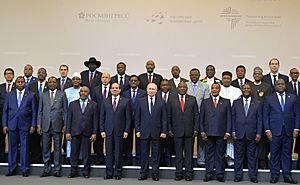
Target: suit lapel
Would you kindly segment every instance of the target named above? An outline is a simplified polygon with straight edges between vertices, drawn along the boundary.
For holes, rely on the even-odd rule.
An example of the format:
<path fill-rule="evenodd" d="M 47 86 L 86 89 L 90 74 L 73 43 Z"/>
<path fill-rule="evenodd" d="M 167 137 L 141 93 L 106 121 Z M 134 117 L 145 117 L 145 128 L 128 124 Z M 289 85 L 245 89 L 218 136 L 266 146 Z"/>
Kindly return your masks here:
<path fill-rule="evenodd" d="M 282 111 L 280 101 L 278 98 L 277 93 L 275 93 L 274 92 L 273 97 L 277 100 L 273 102 L 276 104 L 277 104 L 277 106 L 282 113 Z"/>

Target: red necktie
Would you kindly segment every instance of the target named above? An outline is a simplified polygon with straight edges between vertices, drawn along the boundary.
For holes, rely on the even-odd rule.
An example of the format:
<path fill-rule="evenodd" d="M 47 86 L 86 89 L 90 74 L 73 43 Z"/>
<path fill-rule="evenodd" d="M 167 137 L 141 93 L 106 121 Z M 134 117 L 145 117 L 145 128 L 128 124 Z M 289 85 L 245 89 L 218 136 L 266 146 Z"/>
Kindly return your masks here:
<path fill-rule="evenodd" d="M 11 84 L 8 84 L 8 86 L 6 92 L 9 93 L 10 92 L 10 88 Z"/>
<path fill-rule="evenodd" d="M 218 105 L 217 101 L 217 98 L 214 98 L 214 107 L 217 108 L 217 103 Z"/>
<path fill-rule="evenodd" d="M 93 72 L 91 72 L 90 75 L 89 84 L 91 85 L 92 84 L 93 76 Z"/>
<path fill-rule="evenodd" d="M 183 100 L 184 96 L 182 94 L 181 96 L 181 100 L 180 101 L 182 112 L 184 112 L 184 98 Z"/>
<path fill-rule="evenodd" d="M 148 84 L 152 82 L 152 77 L 151 79 L 152 75 L 150 74 L 149 73 L 148 80 Z"/>

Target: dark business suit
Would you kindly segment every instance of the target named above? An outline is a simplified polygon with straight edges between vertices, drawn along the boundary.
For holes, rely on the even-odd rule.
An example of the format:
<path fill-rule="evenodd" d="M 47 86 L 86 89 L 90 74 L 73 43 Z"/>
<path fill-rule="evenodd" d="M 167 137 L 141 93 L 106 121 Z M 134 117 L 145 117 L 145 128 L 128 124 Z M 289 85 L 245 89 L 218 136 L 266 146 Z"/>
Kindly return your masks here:
<path fill-rule="evenodd" d="M 170 80 L 169 78 L 169 82 L 171 91 L 173 91 L 177 92 L 177 88 L 174 81 L 174 78 L 171 78 Z M 180 76 L 180 82 L 188 82 L 190 81 L 184 78 L 181 78 Z"/>
<path fill-rule="evenodd" d="M 232 81 L 231 84 L 233 86 L 241 89 L 240 84 L 240 79 L 236 79 Z M 253 82 L 246 78 L 245 79 L 244 84 L 247 84 L 245 83 L 249 84 L 253 83 Z"/>
<path fill-rule="evenodd" d="M 135 120 L 135 124 L 136 132 L 140 132 L 141 150 L 141 176 L 147 176 L 148 174 L 149 163 L 150 143 L 151 141 L 151 151 L 152 171 L 152 175 L 158 175 L 159 171 L 160 147 L 160 133 L 167 133 L 167 113 L 166 106 L 163 100 L 156 96 L 151 115 L 149 109 L 148 96 L 147 96 L 140 99 L 138 105 L 136 109 Z"/>
<path fill-rule="evenodd" d="M 63 78 L 59 77 L 61 78 L 58 78 L 57 87 L 58 90 L 61 90 L 63 91 L 68 88 L 73 86 L 72 81 L 69 77 L 66 77 L 65 80 L 64 86 L 62 90 L 61 88 L 62 83 L 61 79 Z"/>
<path fill-rule="evenodd" d="M 50 96 L 51 91 L 44 92 L 40 98 L 38 110 L 37 122 L 37 126 L 40 126 L 42 130 L 42 141 L 44 168 L 44 172 L 49 173 L 51 172 L 51 159 L 52 137 L 54 141 L 54 150 L 53 154 L 54 172 L 60 172 L 61 168 L 61 152 L 62 134 L 62 130 L 65 125 L 66 127 L 67 111 L 68 105 L 65 93 L 63 91 L 57 90 L 52 104 Z"/>
<path fill-rule="evenodd" d="M 123 148 L 123 133 L 125 132 L 130 133 L 131 116 L 130 105 L 129 99 L 120 97 L 116 107 L 116 111 L 114 111 L 112 103 L 115 96 L 111 96 L 103 101 L 101 108 L 100 121 L 100 133 L 105 131 L 106 135 L 105 145 L 106 147 L 106 176 L 121 176 L 122 168 L 122 164 L 121 160 Z M 113 165 L 116 167 L 113 169 Z"/>
<path fill-rule="evenodd" d="M 5 100 L 5 97 L 7 93 L 7 86 L 6 88 L 7 83 L 2 83 L 0 86 L 0 118 L 1 122 L 0 127 L 0 162 L 5 162 L 5 154 L 4 156 L 5 150 L 5 136 L 2 131 L 2 120 L 3 108 Z M 14 83 L 10 83 L 12 84 L 11 91 L 15 90 L 15 85 Z"/>
<path fill-rule="evenodd" d="M 140 88 L 146 91 L 146 90 L 148 83 L 148 73 L 142 73 L 144 74 L 140 74 L 139 77 L 140 81 L 139 88 Z M 161 75 L 154 73 L 152 73 L 152 78 L 151 76 L 152 82 L 153 84 L 154 82 L 157 86 L 159 90 L 160 89 L 160 85 L 162 80 L 163 79 Z"/>
<path fill-rule="evenodd" d="M 224 135 L 231 132 L 231 107 L 230 100 L 223 98 L 219 96 L 219 100 L 216 108 L 214 107 L 213 98 L 211 97 L 203 100 L 201 104 L 200 115 L 200 132 L 205 132 L 207 136 L 205 151 L 205 159 L 206 175 L 212 175 L 214 167 L 216 168 L 216 173 L 217 177 L 224 177 L 225 164 L 224 159 L 225 161 L 226 143 L 228 143 L 224 139 Z"/>
<path fill-rule="evenodd" d="M 29 85 L 38 81 L 38 78 L 33 76 L 31 78 L 29 82 L 28 83 L 26 82 L 27 80 L 25 76 L 24 76 L 26 84 L 26 90 L 29 90 Z"/>
<path fill-rule="evenodd" d="M 262 136 L 262 104 L 257 100 L 251 98 L 251 102 L 247 102 L 248 104 L 248 109 L 247 116 L 245 111 L 243 98 L 239 98 L 233 102 L 232 111 L 232 132 L 235 132 L 237 138 L 234 144 L 234 152 L 235 160 L 234 158 L 235 170 L 235 176 L 242 178 L 243 174 L 243 162 L 246 152 L 247 152 L 249 175 L 250 179 L 253 178 L 257 179 L 258 165 L 258 160 L 257 145 L 255 139 L 257 134 Z"/>
<path fill-rule="evenodd" d="M 178 94 L 176 94 L 169 98 L 171 98 L 168 103 L 167 107 L 168 113 L 168 120 L 169 130 L 174 134 L 175 152 L 176 155 L 175 160 L 176 172 L 176 176 L 183 176 L 183 151 L 185 155 L 184 161 L 185 171 L 185 176 L 191 178 L 193 171 L 192 159 L 193 157 L 193 149 L 194 131 L 199 131 L 199 115 L 197 102 L 195 97 L 190 95 L 185 94 L 184 112 L 182 112 L 180 101 Z"/>
<path fill-rule="evenodd" d="M 87 86 L 90 90 L 90 92 L 93 92 L 94 87 L 95 87 L 101 84 L 101 79 L 102 73 L 96 70 L 94 72 L 94 76 L 91 84 L 89 83 L 90 77 L 89 70 L 85 70 L 80 73 L 81 75 L 82 82 L 82 86 Z"/>
<path fill-rule="evenodd" d="M 140 140 L 139 138 L 136 138 L 134 133 L 135 123 L 135 113 L 136 109 L 139 99 L 146 96 L 146 91 L 143 90 L 139 88 L 136 89 L 136 98 L 134 99 L 133 100 L 131 88 L 130 88 L 121 95 L 127 98 L 130 99 L 131 114 L 131 118 L 130 131 L 128 137 L 129 138 L 124 139 L 124 145 L 129 147 L 124 147 L 123 150 L 126 156 L 128 161 L 126 162 L 131 163 L 132 161 L 132 155 L 133 141 L 133 137 L 135 137 L 135 145 L 136 160 L 139 162 L 141 157 Z"/>
<path fill-rule="evenodd" d="M 37 107 L 36 100 L 33 93 L 25 90 L 20 106 L 19 108 L 17 98 L 18 98 L 17 91 L 15 90 L 6 95 L 3 111 L 2 124 L 3 127 L 8 127 L 8 168 L 10 172 L 14 171 L 16 169 L 17 163 L 18 144 L 20 143 L 20 155 L 21 169 L 23 173 L 29 171 L 29 149 L 28 151 L 29 145 L 29 133 L 30 127 L 35 127 L 36 125 Z"/>
<path fill-rule="evenodd" d="M 83 113 L 82 111 L 79 99 L 70 103 L 68 113 L 66 129 L 66 133 L 70 133 L 72 138 L 71 143 L 71 157 L 70 161 L 71 165 L 71 174 L 77 174 L 79 155 L 81 151 L 84 167 L 83 168 L 83 175 L 89 175 L 90 167 L 90 153 L 91 145 L 90 138 L 92 134 L 96 134 L 98 130 L 98 125 L 99 123 L 98 118 L 98 114 L 97 103 L 89 99 Z"/>
<path fill-rule="evenodd" d="M 100 136 L 102 135 L 98 134 L 97 137 L 96 141 L 93 142 L 93 145 L 94 153 L 96 153 L 100 164 L 104 164 L 105 162 L 105 157 L 103 151 L 104 143 L 104 139 Z M 99 116 L 101 112 L 101 108 L 103 100 L 105 99 L 102 93 L 102 85 L 100 84 L 94 88 L 92 93 L 91 94 L 91 99 L 97 103 L 98 109 L 98 114 Z M 107 97 L 110 97 L 111 95 L 110 90 L 111 89 L 107 88 L 107 93 L 108 93 Z"/>
<path fill-rule="evenodd" d="M 263 80 L 262 81 L 267 83 L 271 86 L 272 90 L 272 92 L 275 92 L 275 88 L 273 84 L 273 76 L 269 75 L 271 74 L 269 73 L 263 76 Z M 278 78 L 279 79 L 283 79 L 285 83 L 288 83 L 289 79 L 289 77 L 285 75 L 279 73 Z"/>
<path fill-rule="evenodd" d="M 291 178 L 291 163 L 292 159 L 291 155 L 293 140 L 293 129 L 299 129 L 299 104 L 295 95 L 285 92 L 285 96 L 284 111 L 282 111 L 281 105 L 276 92 L 266 98 L 264 103 L 263 118 L 265 131 L 270 130 L 272 133 L 272 139 L 270 147 L 271 152 L 270 159 L 270 170 L 272 178 L 278 178 L 280 173 L 280 166 L 282 169 L 284 178 Z"/>
<path fill-rule="evenodd" d="M 129 89 L 130 89 L 129 82 L 129 80 L 130 76 L 126 74 L 125 75 L 125 80 L 123 77 L 123 86 L 121 88 L 121 94 Z M 118 78 L 118 74 L 114 75 L 116 76 L 111 77 L 111 84 L 116 83 L 118 83 L 119 85 Z"/>
<path fill-rule="evenodd" d="M 29 147 L 31 163 L 43 163 L 42 154 L 42 148 L 41 144 L 42 138 L 40 135 L 38 135 L 36 131 L 34 133 L 30 135 L 29 140 Z M 39 96 L 39 92 L 38 81 L 35 81 L 29 85 L 29 91 L 33 92 L 35 96 L 37 103 L 38 106 L 40 97 Z M 47 82 L 46 80 L 43 91 L 44 92 L 48 91 Z"/>

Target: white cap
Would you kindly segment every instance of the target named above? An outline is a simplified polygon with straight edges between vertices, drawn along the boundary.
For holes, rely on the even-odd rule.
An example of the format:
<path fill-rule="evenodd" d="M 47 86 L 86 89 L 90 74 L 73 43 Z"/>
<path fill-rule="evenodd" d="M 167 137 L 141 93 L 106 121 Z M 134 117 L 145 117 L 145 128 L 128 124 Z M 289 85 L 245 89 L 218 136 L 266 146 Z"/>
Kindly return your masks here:
<path fill-rule="evenodd" d="M 79 72 L 74 72 L 74 75 L 73 73 L 72 78 L 77 77 L 79 77 L 81 80 L 81 76 Z"/>

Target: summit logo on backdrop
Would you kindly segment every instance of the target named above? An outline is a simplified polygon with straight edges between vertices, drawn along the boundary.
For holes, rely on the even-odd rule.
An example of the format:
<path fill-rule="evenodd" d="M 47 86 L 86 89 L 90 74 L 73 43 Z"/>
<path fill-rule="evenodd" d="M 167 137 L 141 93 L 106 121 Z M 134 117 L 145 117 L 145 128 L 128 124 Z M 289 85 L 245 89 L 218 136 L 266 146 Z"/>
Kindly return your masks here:
<path fill-rule="evenodd" d="M 235 29 L 237 25 L 240 21 L 242 17 L 242 15 L 240 14 L 238 9 L 235 9 L 231 7 L 229 7 L 224 9 L 223 9 L 220 15 L 221 18 L 225 18 L 226 21 L 229 22 L 231 30 Z"/>
<path fill-rule="evenodd" d="M 92 12 L 83 12 L 83 11 L 78 13 L 78 18 L 86 22 L 105 22 L 122 21 L 127 20 L 129 17 L 129 13 L 112 13 Z"/>
<path fill-rule="evenodd" d="M 188 24 L 203 23 L 203 20 L 198 17 L 191 15 L 181 15 L 173 14 L 173 15 L 167 12 L 160 11 L 153 14 L 147 19 L 146 18 L 146 22 L 153 24 L 160 24 L 158 25 L 166 24 L 183 24 Z"/>

